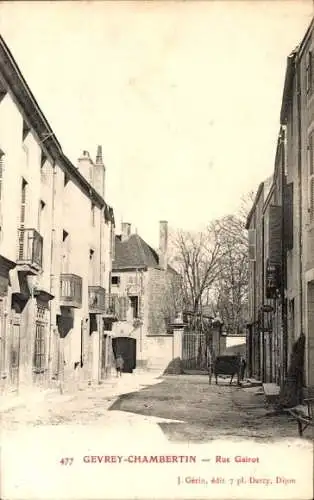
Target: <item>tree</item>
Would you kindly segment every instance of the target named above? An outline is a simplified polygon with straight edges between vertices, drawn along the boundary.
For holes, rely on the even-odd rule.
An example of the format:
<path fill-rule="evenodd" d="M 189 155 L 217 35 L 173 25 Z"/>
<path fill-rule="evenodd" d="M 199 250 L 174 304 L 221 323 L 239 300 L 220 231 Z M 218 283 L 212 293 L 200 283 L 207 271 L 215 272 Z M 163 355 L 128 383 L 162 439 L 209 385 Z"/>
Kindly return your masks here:
<path fill-rule="evenodd" d="M 241 204 L 239 210 L 236 214 L 227 216 L 217 220 L 215 223 L 220 229 L 222 243 L 224 250 L 223 257 L 220 261 L 219 277 L 214 286 L 214 307 L 220 314 L 223 318 L 226 330 L 231 333 L 239 334 L 243 329 L 247 317 L 248 307 L 248 283 L 249 273 L 248 250 L 248 241 L 247 232 L 245 228 L 248 214 L 251 208 L 255 196 L 253 190 L 241 198 Z"/>
<path fill-rule="evenodd" d="M 207 292 L 211 288 L 218 277 L 220 268 L 219 263 L 222 257 L 222 252 L 223 248 L 220 236 L 220 229 L 217 225 L 210 224 L 206 230 L 202 232 L 194 232 L 178 231 L 172 239 L 172 244 L 174 256 L 173 260 L 173 264 L 181 275 L 182 279 L 182 283 L 183 299 L 185 308 L 196 315 L 201 312 L 203 303 Z"/>
<path fill-rule="evenodd" d="M 235 215 L 231 215 L 221 219 L 215 222 L 220 227 L 223 243 L 223 256 L 219 263 L 219 270 L 218 277 L 214 284 L 214 297 L 215 309 L 219 312 L 223 319 L 227 332 L 239 334 L 243 328 L 247 314 L 248 288 L 248 245 L 246 232 L 243 219 Z"/>

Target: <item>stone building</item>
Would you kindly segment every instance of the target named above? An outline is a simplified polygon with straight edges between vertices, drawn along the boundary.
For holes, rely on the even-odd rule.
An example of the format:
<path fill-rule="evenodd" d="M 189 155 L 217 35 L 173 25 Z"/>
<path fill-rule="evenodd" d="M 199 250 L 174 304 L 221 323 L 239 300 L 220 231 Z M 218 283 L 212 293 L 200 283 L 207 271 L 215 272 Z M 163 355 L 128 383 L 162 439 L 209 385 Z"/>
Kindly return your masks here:
<path fill-rule="evenodd" d="M 144 366 L 151 368 L 164 368 L 172 358 L 172 332 L 169 325 L 175 319 L 176 307 L 180 300 L 180 277 L 168 263 L 168 224 L 163 220 L 160 224 L 160 236 L 158 253 L 152 248 L 137 234 L 131 234 L 131 225 L 127 223 L 122 223 L 122 234 L 116 237 L 114 258 L 111 283 L 113 303 L 118 315 L 118 321 L 113 324 L 113 332 L 117 338 L 126 339 L 133 339 L 135 363 L 137 367 Z M 131 343 L 121 339 L 120 343 L 130 344 Z"/>
<path fill-rule="evenodd" d="M 292 353 L 302 333 L 305 337 L 304 382 L 313 387 L 314 380 L 314 218 L 314 67 L 313 20 L 301 42 L 288 57 L 280 116 L 281 125 L 277 148 L 272 186 L 267 200 L 262 201 L 264 218 L 263 243 L 265 261 L 263 284 L 264 292 L 262 325 L 266 315 L 270 335 L 266 335 L 269 346 L 264 349 L 264 360 L 260 360 L 260 369 L 254 368 L 253 375 L 260 375 L 263 380 L 281 384 L 289 372 L 289 367 Z M 252 273 L 249 293 L 256 297 L 258 287 Z M 246 228 L 252 230 L 256 209 L 254 204 Z M 249 363 L 254 364 L 254 356 L 250 351 L 251 333 L 249 324 L 248 341 Z M 272 254 L 267 258 L 266 250 L 267 246 Z M 256 251 L 262 244 L 256 240 Z"/>
<path fill-rule="evenodd" d="M 110 281 L 114 227 L 113 210 L 104 202 L 105 169 L 99 147 L 96 162 L 92 162 L 87 152 L 80 158 L 78 168 L 66 157 L 54 133 L 41 110 L 5 42 L 0 37 L 0 361 L 1 389 L 5 392 L 23 392 L 29 389 L 48 387 L 58 381 L 98 380 L 101 373 L 101 361 L 104 365 L 106 347 L 102 342 L 103 323 L 109 303 Z"/>

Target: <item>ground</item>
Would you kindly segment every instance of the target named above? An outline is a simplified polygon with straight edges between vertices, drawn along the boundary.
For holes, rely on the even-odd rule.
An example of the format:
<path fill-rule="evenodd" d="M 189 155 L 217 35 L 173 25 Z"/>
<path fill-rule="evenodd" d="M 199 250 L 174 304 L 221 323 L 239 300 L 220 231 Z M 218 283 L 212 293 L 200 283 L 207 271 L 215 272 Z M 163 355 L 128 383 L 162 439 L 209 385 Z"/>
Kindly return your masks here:
<path fill-rule="evenodd" d="M 22 427 L 70 425 L 105 425 L 112 422 L 151 421 L 156 422 L 170 441 L 185 442 L 199 442 L 228 437 L 261 440 L 270 440 L 297 437 L 297 424 L 286 415 L 267 416 L 264 399 L 259 388 L 242 389 L 228 383 L 229 379 L 219 379 L 219 385 L 209 385 L 207 377 L 200 375 L 175 375 L 158 378 L 136 378 L 136 375 L 126 375 L 119 380 L 110 381 L 96 389 L 81 391 L 74 395 L 55 396 L 44 402 L 31 405 L 27 408 L 21 407 L 2 412 L 2 429 L 9 431 Z M 305 439 L 312 437 L 309 430 Z"/>

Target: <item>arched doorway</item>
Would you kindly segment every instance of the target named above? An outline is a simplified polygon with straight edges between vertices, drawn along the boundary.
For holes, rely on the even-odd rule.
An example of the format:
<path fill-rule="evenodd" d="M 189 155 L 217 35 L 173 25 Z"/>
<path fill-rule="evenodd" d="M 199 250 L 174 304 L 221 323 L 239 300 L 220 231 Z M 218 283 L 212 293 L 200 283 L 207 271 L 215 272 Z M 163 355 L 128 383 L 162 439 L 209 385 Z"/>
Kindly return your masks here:
<path fill-rule="evenodd" d="M 131 373 L 136 367 L 136 339 L 128 337 L 114 337 L 112 341 L 113 350 L 115 358 L 119 355 L 121 355 L 124 361 L 123 372 L 127 373 Z"/>

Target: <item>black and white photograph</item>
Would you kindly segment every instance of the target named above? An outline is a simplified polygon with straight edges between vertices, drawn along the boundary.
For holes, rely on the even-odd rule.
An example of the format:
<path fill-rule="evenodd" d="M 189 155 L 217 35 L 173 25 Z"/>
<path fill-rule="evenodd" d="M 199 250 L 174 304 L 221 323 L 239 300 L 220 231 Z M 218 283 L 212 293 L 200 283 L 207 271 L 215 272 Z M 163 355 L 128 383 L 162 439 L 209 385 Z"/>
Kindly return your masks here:
<path fill-rule="evenodd" d="M 312 0 L 136 0 L 16 1 L 0 1 L 0 500 L 241 500 L 309 500 L 313 498 L 314 330 L 314 12 Z"/>

